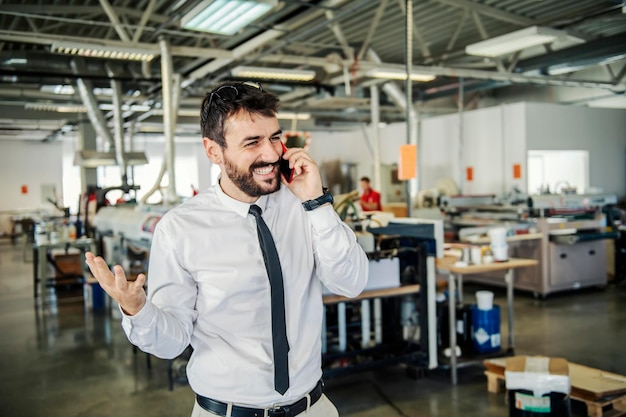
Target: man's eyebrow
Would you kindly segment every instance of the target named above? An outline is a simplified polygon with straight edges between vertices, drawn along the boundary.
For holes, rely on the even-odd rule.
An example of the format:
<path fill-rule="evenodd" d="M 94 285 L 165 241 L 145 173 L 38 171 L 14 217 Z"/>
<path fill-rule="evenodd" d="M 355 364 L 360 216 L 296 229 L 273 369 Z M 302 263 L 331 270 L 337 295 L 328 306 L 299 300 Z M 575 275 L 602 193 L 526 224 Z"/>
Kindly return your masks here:
<path fill-rule="evenodd" d="M 245 142 L 258 140 L 262 137 L 259 135 L 255 135 L 257 136 L 248 136 L 241 139 L 240 143 L 244 144 Z"/>
<path fill-rule="evenodd" d="M 261 139 L 262 136 L 258 135 L 254 135 L 256 136 L 249 136 L 242 138 L 240 142 L 243 143 L 250 141 L 253 141 Z M 270 135 L 270 138 L 273 137 L 282 135 L 283 132 L 282 129 L 277 130 L 277 131 Z"/>

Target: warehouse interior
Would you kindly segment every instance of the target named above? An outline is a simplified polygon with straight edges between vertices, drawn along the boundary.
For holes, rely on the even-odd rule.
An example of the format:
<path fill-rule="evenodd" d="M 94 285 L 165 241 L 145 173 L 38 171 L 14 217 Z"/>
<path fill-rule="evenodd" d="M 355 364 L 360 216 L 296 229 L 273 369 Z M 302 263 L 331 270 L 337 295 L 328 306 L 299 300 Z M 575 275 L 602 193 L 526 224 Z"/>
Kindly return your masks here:
<path fill-rule="evenodd" d="M 133 276 L 146 271 L 154 227 L 165 212 L 217 183 L 219 168 L 206 160 L 198 113 L 205 95 L 222 82 L 254 80 L 281 99 L 278 117 L 287 147 L 306 147 L 335 198 L 334 210 L 353 230 L 370 261 L 370 280 L 363 294 L 353 301 L 326 294 L 323 350 L 324 390 L 343 416 L 562 416 L 562 410 L 518 409 L 512 358 L 524 358 L 529 363 L 549 358 L 569 361 L 567 403 L 573 417 L 626 416 L 626 362 L 623 357 L 626 285 L 626 2 L 618 0 L 257 0 L 260 14 L 237 28 L 236 24 L 254 9 L 244 1 L 196 0 L 0 1 L 0 8 L 0 216 L 0 362 L 5 376 L 0 383 L 0 414 L 38 416 L 187 416 L 192 411 L 194 395 L 185 378 L 186 354 L 169 361 L 141 352 L 129 343 L 120 324 L 120 308 L 103 292 L 84 264 L 83 252 L 95 251 Z M 382 210 L 367 214 L 359 205 L 360 177 L 369 176 L 382 201 Z M 496 324 L 483 342 L 475 331 L 477 316 Z M 486 309 L 479 306 L 485 293 L 494 298 Z M 220 29 L 192 27 L 220 23 Z"/>

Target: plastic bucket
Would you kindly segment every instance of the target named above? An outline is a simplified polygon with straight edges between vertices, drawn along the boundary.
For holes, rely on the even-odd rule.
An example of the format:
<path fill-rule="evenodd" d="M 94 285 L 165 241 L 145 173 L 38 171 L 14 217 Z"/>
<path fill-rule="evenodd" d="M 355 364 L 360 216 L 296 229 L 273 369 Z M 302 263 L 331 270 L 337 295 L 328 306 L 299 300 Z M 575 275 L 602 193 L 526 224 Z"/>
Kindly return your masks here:
<path fill-rule="evenodd" d="M 102 310 L 106 308 L 106 294 L 100 285 L 95 279 L 96 278 L 92 278 L 87 280 L 83 287 L 84 288 L 83 297 L 84 295 L 85 308 L 89 310 Z"/>
<path fill-rule="evenodd" d="M 461 357 L 471 353 L 475 353 L 472 339 L 471 322 L 471 305 L 458 305 L 456 308 L 456 335 L 457 345 L 461 351 Z M 438 306 L 438 317 L 439 327 L 438 344 L 442 352 L 450 346 L 449 327 L 449 306 L 447 302 L 440 302 Z"/>
<path fill-rule="evenodd" d="M 501 347 L 500 320 L 500 307 L 496 304 L 491 310 L 485 310 L 479 309 L 477 305 L 472 305 L 471 311 L 472 329 L 472 341 L 477 352 L 482 353 L 487 353 L 498 352 Z"/>
<path fill-rule="evenodd" d="M 506 228 L 493 228 L 486 231 L 490 239 L 490 246 L 494 247 L 503 246 L 507 244 L 506 239 L 508 231 Z"/>
<path fill-rule="evenodd" d="M 92 308 L 95 310 L 101 310 L 105 308 L 105 293 L 99 283 L 92 284 Z"/>
<path fill-rule="evenodd" d="M 477 307 L 481 310 L 492 310 L 493 306 L 494 293 L 490 291 L 477 291 L 476 294 Z"/>

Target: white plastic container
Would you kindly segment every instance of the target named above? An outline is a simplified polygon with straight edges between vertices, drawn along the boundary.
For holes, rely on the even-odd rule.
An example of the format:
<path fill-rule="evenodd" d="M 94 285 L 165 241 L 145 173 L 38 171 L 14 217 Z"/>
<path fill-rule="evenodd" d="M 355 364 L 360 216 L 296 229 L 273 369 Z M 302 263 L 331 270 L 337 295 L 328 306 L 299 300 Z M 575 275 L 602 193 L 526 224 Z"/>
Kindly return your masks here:
<path fill-rule="evenodd" d="M 493 228 L 488 230 L 488 235 L 490 239 L 490 245 L 493 249 L 494 245 L 496 247 L 507 245 L 506 238 L 508 229 L 501 227 Z"/>
<path fill-rule="evenodd" d="M 502 246 L 492 247 L 493 257 L 496 262 L 503 262 L 508 260 L 508 245 L 506 245 Z"/>
<path fill-rule="evenodd" d="M 494 292 L 482 290 L 476 292 L 476 297 L 478 309 L 483 310 L 491 310 L 493 307 Z"/>

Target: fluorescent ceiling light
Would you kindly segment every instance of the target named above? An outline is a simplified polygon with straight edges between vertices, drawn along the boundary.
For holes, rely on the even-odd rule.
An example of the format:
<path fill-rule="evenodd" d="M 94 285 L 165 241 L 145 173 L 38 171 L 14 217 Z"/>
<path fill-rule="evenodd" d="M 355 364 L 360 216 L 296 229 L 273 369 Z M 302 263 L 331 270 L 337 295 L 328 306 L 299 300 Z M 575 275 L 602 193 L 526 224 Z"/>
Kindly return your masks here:
<path fill-rule="evenodd" d="M 390 69 L 374 69 L 367 72 L 366 75 L 371 77 L 378 78 L 398 80 L 406 80 L 407 76 L 406 71 Z M 426 82 L 431 81 L 435 79 L 435 75 L 430 74 L 416 73 L 411 73 L 410 79 L 413 81 Z"/>
<path fill-rule="evenodd" d="M 40 87 L 40 91 L 46 93 L 50 93 L 62 95 L 70 95 L 74 94 L 75 91 L 72 85 L 43 85 Z"/>
<path fill-rule="evenodd" d="M 310 113 L 287 112 L 278 112 L 277 117 L 279 119 L 303 120 L 308 120 L 312 117 Z"/>
<path fill-rule="evenodd" d="M 45 103 L 26 103 L 24 108 L 27 110 L 48 111 L 63 113 L 85 113 L 88 111 L 84 105 Z M 130 105 L 124 104 L 120 107 L 122 111 L 144 112 L 150 111 L 151 107 L 147 105 L 142 105 L 136 104 Z M 112 104 L 106 103 L 102 103 L 97 107 L 101 110 L 106 111 L 112 111 L 114 108 Z"/>
<path fill-rule="evenodd" d="M 176 111 L 178 116 L 189 117 L 200 117 L 200 111 L 199 107 L 196 109 L 184 108 L 180 108 Z M 150 110 L 151 112 L 150 116 L 162 116 L 164 113 L 163 109 L 157 108 L 155 108 Z"/>
<path fill-rule="evenodd" d="M 27 63 L 27 59 L 25 58 L 9 58 L 3 63 L 6 65 L 22 65 Z"/>
<path fill-rule="evenodd" d="M 569 37 L 564 31 L 536 26 L 532 26 L 527 28 L 472 44 L 466 46 L 465 50 L 467 54 L 480 56 L 495 57 L 511 53 L 535 46 L 553 42 L 558 39 L 564 40 Z"/>
<path fill-rule="evenodd" d="M 49 103 L 51 104 L 41 103 L 26 103 L 24 107 L 26 110 L 45 111 L 50 111 L 62 113 L 86 113 L 86 107 L 82 105 L 62 104 L 57 104 Z"/>
<path fill-rule="evenodd" d="M 181 18 L 181 26 L 186 29 L 200 31 L 215 33 L 225 35 L 233 35 L 246 26 L 266 13 L 277 5 L 277 0 L 206 0 L 201 2 L 195 7 Z"/>
<path fill-rule="evenodd" d="M 52 130 L 56 130 L 60 128 L 68 122 L 65 120 L 49 120 L 41 119 L 37 120 L 29 119 L 0 119 L 0 128 L 21 129 L 33 129 Z"/>
<path fill-rule="evenodd" d="M 300 81 L 310 81 L 314 79 L 316 74 L 314 70 L 300 70 L 279 68 L 238 66 L 232 69 L 231 72 L 232 76 L 242 78 L 279 79 L 277 80 Z"/>
<path fill-rule="evenodd" d="M 179 108 L 177 112 L 178 117 L 179 116 L 194 117 L 199 117 L 200 115 L 200 110 L 198 109 L 187 109 Z"/>
<path fill-rule="evenodd" d="M 124 104 L 120 107 L 122 111 L 142 112 L 146 112 L 152 109 L 149 105 L 134 104 L 130 105 Z M 103 103 L 98 106 L 100 110 L 109 111 L 115 110 L 113 104 Z"/>
<path fill-rule="evenodd" d="M 156 54 L 152 51 L 137 48 L 127 47 L 116 47 L 75 42 L 53 42 L 51 46 L 51 51 L 57 53 L 95 58 L 116 59 L 122 60 L 149 61 L 153 59 Z"/>

